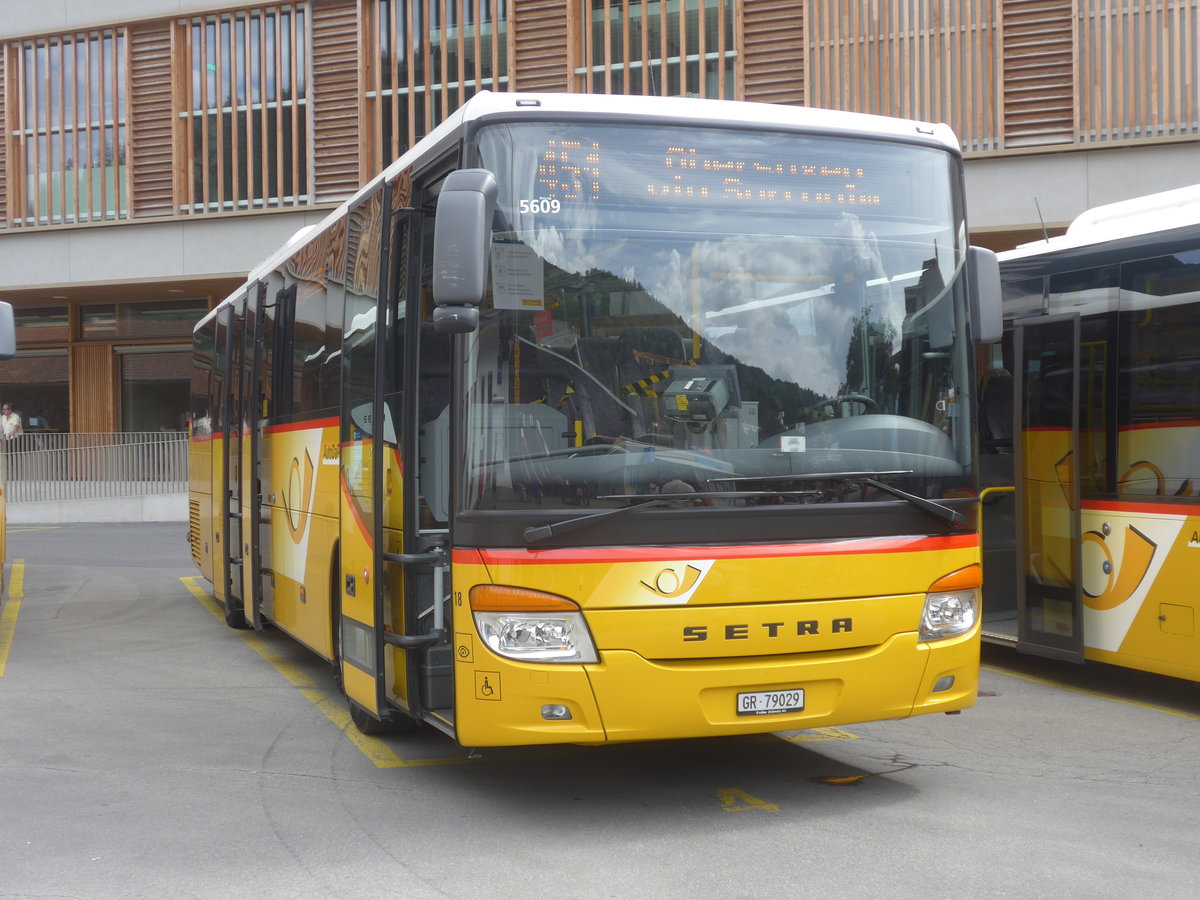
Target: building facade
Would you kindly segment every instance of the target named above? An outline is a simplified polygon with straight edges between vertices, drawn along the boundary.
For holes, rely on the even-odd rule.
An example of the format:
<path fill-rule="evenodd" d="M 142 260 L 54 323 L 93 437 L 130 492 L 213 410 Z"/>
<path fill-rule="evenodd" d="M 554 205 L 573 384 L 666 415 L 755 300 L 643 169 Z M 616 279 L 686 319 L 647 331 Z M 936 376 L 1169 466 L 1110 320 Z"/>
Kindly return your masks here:
<path fill-rule="evenodd" d="M 1200 181 L 1200 0 L 646 0 L 317 0 L 244 4 L 163 0 L 5 0 L 0 38 L 0 297 L 17 307 L 19 356 L 0 365 L 0 392 L 24 414 L 28 430 L 133 431 L 184 429 L 191 324 L 302 226 L 315 222 L 477 90 L 576 91 L 713 97 L 828 107 L 946 122 L 954 128 L 965 152 L 974 241 L 998 249 L 1060 230 L 1087 207 Z"/>

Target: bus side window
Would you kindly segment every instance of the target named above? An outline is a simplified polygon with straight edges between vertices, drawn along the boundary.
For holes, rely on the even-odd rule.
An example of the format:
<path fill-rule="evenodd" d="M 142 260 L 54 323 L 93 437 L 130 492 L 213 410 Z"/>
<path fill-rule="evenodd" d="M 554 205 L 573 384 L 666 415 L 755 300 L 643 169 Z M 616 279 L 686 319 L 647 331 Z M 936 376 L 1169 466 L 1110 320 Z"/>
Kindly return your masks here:
<path fill-rule="evenodd" d="M 1120 408 L 1117 474 L 1120 494 L 1172 497 L 1179 499 L 1200 497 L 1200 425 L 1200 302 L 1179 302 L 1200 296 L 1200 250 L 1126 264 L 1122 269 L 1120 326 L 1121 330 L 1120 375 L 1121 389 L 1128 399 Z"/>

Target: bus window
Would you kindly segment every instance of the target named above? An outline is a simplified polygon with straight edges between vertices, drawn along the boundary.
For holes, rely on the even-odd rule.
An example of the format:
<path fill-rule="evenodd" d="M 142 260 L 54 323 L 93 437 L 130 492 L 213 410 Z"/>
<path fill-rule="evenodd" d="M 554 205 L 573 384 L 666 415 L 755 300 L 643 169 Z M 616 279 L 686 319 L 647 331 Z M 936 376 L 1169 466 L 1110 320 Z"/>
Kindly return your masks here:
<path fill-rule="evenodd" d="M 1111 265 L 1092 269 L 1088 269 L 1053 275 L 1049 278 L 1047 303 L 1049 315 L 1076 311 L 1083 315 L 1091 315 L 1111 311 L 1116 308 L 1119 278 L 1119 266 Z"/>
<path fill-rule="evenodd" d="M 1122 278 L 1121 321 L 1124 344 L 1121 375 L 1127 398 L 1120 425 L 1119 448 L 1119 488 L 1122 494 L 1184 498 L 1200 495 L 1200 250 L 1126 265 Z"/>
<path fill-rule="evenodd" d="M 1028 279 L 1007 281 L 1002 282 L 1002 299 L 1005 320 L 1043 314 L 1045 310 L 1045 277 L 1037 277 Z"/>

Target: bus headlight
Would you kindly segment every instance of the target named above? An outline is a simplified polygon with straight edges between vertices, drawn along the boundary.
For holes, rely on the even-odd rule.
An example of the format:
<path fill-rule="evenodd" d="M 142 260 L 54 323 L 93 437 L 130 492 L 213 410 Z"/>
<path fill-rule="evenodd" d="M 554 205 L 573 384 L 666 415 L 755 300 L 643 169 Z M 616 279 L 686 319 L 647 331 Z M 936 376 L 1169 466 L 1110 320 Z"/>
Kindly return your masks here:
<path fill-rule="evenodd" d="M 920 641 L 933 641 L 967 633 L 976 625 L 980 605 L 981 567 L 973 564 L 943 577 L 934 583 L 926 595 L 920 626 Z"/>
<path fill-rule="evenodd" d="M 582 612 L 576 603 L 559 596 L 521 588 L 489 585 L 479 585 L 470 590 L 470 601 L 477 630 L 485 644 L 496 654 L 518 661 L 556 663 L 597 663 L 598 655 Z"/>
<path fill-rule="evenodd" d="M 920 640 L 925 641 L 935 640 L 967 633 L 974 625 L 977 617 L 978 601 L 978 589 L 960 590 L 961 591 L 931 593 L 927 594 L 920 629 Z"/>

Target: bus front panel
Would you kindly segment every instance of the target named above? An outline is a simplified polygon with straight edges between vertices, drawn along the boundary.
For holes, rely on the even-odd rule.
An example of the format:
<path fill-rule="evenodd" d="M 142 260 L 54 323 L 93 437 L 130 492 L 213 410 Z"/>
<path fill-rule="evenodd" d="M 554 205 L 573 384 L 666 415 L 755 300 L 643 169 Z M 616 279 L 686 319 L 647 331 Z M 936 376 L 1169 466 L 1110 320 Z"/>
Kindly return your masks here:
<path fill-rule="evenodd" d="M 580 743 L 710 736 L 821 727 L 969 707 L 977 693 L 978 625 L 955 637 L 927 641 L 920 630 L 927 590 L 939 577 L 978 563 L 978 547 L 972 537 L 817 543 L 807 547 L 720 546 L 682 549 L 676 554 L 612 548 L 605 551 L 483 552 L 472 565 L 466 552 L 457 555 L 455 595 L 467 598 L 481 579 L 577 601 L 597 651 L 598 661 L 575 664 L 520 661 L 494 650 L 480 630 L 463 624 L 471 617 L 466 600 L 456 620 L 456 707 L 458 740 L 471 747 L 563 741 Z M 743 708 L 782 698 L 790 705 L 777 709 Z"/>

